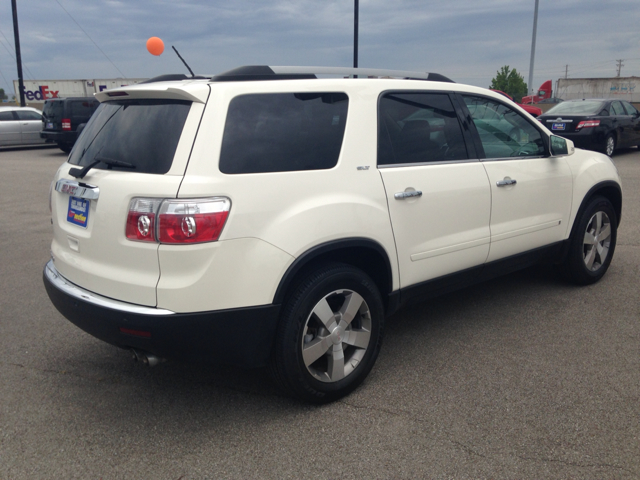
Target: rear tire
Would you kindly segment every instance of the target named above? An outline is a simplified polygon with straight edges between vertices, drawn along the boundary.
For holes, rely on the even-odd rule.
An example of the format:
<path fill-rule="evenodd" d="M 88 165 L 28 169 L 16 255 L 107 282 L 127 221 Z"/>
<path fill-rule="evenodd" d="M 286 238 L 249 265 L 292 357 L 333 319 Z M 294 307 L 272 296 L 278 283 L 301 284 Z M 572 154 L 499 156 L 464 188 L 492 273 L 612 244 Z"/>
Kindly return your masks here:
<path fill-rule="evenodd" d="M 74 146 L 66 143 L 57 143 L 58 147 L 64 152 L 66 153 L 70 153 L 71 149 Z"/>
<path fill-rule="evenodd" d="M 320 404 L 334 401 L 350 393 L 361 384 L 373 367 L 381 347 L 384 319 L 384 309 L 379 291 L 372 279 L 362 271 L 349 265 L 332 263 L 312 271 L 303 279 L 284 305 L 270 364 L 270 372 L 275 381 L 285 392 L 306 402 Z"/>
<path fill-rule="evenodd" d="M 568 254 L 563 265 L 563 269 L 570 280 L 579 285 L 587 285 L 599 281 L 605 274 L 611 262 L 615 249 L 617 237 L 617 220 L 615 211 L 611 203 L 605 197 L 597 196 L 591 200 L 577 221 L 576 228 L 570 240 L 570 245 Z"/>

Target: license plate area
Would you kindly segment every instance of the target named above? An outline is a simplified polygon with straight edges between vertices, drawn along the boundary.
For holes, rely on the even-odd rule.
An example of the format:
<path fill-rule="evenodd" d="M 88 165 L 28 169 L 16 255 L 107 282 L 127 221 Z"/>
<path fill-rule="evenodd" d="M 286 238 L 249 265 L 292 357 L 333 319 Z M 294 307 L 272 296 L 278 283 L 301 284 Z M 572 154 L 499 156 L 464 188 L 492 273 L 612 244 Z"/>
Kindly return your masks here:
<path fill-rule="evenodd" d="M 67 222 L 74 224 L 83 228 L 87 228 L 89 211 L 90 209 L 90 200 L 76 197 L 70 195 L 67 213 Z"/>
<path fill-rule="evenodd" d="M 53 126 L 54 124 L 50 122 L 46 124 L 46 128 L 49 129 L 53 129 Z"/>
<path fill-rule="evenodd" d="M 552 126 L 552 130 L 565 130 L 566 128 L 566 123 L 553 123 Z"/>

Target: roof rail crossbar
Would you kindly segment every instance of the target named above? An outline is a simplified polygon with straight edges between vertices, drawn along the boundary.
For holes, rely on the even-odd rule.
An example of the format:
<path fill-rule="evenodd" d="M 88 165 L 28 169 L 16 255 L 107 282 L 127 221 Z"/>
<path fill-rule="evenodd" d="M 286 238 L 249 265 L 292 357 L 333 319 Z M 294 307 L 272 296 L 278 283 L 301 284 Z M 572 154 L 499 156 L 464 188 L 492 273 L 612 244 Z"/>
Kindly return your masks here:
<path fill-rule="evenodd" d="M 319 75 L 350 77 L 396 78 L 422 80 L 456 83 L 454 81 L 442 75 L 435 73 L 378 69 L 337 67 L 312 67 L 290 66 L 243 66 L 212 77 L 211 81 L 235 81 L 297 79 L 315 79 Z"/>

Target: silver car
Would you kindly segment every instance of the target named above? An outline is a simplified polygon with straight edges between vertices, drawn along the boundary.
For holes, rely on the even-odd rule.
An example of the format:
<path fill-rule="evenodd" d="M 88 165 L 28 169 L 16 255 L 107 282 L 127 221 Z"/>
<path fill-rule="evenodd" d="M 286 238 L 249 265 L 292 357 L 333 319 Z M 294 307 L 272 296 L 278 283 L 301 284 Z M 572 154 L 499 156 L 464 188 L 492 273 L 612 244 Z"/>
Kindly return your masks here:
<path fill-rule="evenodd" d="M 8 106 L 0 107 L 0 146 L 44 144 L 47 141 L 39 136 L 42 129 L 42 112 L 34 108 L 28 107 Z"/>

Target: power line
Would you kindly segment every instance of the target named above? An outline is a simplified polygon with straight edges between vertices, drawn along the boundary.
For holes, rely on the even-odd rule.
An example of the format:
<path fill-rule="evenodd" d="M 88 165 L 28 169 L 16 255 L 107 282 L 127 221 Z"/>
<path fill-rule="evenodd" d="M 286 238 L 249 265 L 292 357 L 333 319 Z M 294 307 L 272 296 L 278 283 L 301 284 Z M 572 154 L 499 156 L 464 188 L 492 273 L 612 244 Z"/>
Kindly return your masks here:
<path fill-rule="evenodd" d="M 62 5 L 58 0 L 55 0 L 56 2 L 82 31 L 98 49 L 116 69 L 120 73 L 123 78 L 127 78 L 126 77 L 115 64 L 97 44 L 72 16 Z"/>
<path fill-rule="evenodd" d="M 7 51 L 12 59 L 15 61 L 15 57 L 11 51 L 4 43 L 4 42 L 0 41 L 0 42 Z M 35 80 L 35 77 L 30 71 L 26 65 L 22 65 L 27 71 L 32 80 Z M 2 31 L 0 31 L 0 35 L 2 35 L 7 43 L 11 46 L 11 43 L 7 38 Z"/>

